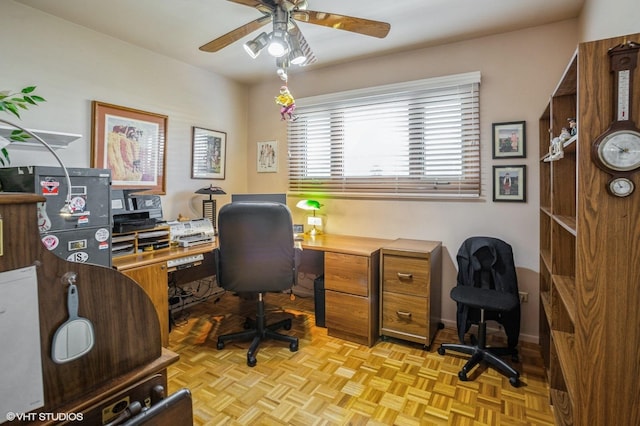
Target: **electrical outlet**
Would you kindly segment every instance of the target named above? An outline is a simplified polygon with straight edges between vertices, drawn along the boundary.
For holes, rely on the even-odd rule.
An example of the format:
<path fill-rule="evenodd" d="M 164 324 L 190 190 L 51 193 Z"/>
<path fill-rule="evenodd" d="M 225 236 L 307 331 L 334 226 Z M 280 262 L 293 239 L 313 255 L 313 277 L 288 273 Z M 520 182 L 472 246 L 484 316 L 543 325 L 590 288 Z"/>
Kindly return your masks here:
<path fill-rule="evenodd" d="M 528 301 L 528 293 L 526 292 L 519 292 L 520 303 L 527 303 Z"/>

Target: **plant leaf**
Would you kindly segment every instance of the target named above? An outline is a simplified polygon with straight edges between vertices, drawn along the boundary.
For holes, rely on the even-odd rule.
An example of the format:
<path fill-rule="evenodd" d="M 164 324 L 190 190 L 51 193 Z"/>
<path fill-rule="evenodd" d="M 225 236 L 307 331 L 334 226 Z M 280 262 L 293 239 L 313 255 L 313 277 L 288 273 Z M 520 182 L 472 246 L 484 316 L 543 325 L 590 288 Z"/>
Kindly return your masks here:
<path fill-rule="evenodd" d="M 20 118 L 19 112 L 15 105 L 10 103 L 5 103 L 5 107 L 7 111 L 11 112 L 13 114 L 17 117 Z"/>
<path fill-rule="evenodd" d="M 37 102 L 46 102 L 46 99 L 37 95 L 33 95 L 29 97 L 31 98 L 31 99 Z"/>
<path fill-rule="evenodd" d="M 2 156 L 0 157 L 0 161 L 4 167 L 4 165 L 9 165 L 10 163 L 10 159 L 8 150 L 6 148 L 2 148 L 0 151 Z"/>
<path fill-rule="evenodd" d="M 33 92 L 36 88 L 36 86 L 30 86 L 23 88 L 21 91 L 21 93 L 27 94 Z"/>

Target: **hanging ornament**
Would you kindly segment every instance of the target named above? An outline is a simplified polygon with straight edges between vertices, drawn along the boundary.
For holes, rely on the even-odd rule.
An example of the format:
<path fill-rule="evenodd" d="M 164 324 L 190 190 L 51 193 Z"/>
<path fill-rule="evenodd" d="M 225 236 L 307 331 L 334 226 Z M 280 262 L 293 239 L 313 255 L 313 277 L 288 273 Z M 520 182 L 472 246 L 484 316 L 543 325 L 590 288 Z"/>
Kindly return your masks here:
<path fill-rule="evenodd" d="M 280 89 L 280 93 L 275 99 L 276 104 L 280 105 L 280 112 L 282 121 L 290 120 L 291 121 L 296 121 L 298 117 L 294 114 L 295 106 L 295 99 L 291 94 L 287 86 L 283 85 Z"/>

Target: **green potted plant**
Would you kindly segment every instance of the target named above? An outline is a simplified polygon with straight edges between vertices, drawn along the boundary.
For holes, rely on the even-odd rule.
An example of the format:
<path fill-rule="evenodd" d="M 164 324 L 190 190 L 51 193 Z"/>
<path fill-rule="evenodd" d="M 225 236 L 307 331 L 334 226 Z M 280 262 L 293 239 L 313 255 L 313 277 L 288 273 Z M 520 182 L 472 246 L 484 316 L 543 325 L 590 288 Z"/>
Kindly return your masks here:
<path fill-rule="evenodd" d="M 21 110 L 27 110 L 32 106 L 38 105 L 38 103 L 47 101 L 42 97 L 35 94 L 36 86 L 30 86 L 23 88 L 19 93 L 13 93 L 10 91 L 0 91 L 0 110 L 19 118 Z M 14 128 L 7 139 L 0 136 L 0 165 L 5 166 L 10 164 L 10 160 L 9 153 L 6 146 L 13 141 L 18 142 L 27 140 L 31 137 L 25 130 L 9 121 L 0 118 L 0 122 L 8 125 Z"/>

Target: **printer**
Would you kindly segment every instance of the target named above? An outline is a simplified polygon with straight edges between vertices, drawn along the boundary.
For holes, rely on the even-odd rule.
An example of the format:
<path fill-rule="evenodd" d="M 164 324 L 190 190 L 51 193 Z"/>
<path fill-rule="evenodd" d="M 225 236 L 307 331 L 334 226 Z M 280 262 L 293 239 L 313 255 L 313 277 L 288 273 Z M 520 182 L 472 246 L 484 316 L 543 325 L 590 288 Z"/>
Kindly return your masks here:
<path fill-rule="evenodd" d="M 121 233 L 154 228 L 158 223 L 163 221 L 162 216 L 161 198 L 157 195 L 145 195 L 140 193 L 141 190 L 111 189 L 111 206 L 113 233 Z"/>
<path fill-rule="evenodd" d="M 215 233 L 211 221 L 207 218 L 200 219 L 197 219 L 185 221 L 172 221 L 166 222 L 170 227 L 171 242 L 181 247 L 189 247 L 201 244 L 210 243 L 215 240 Z"/>

